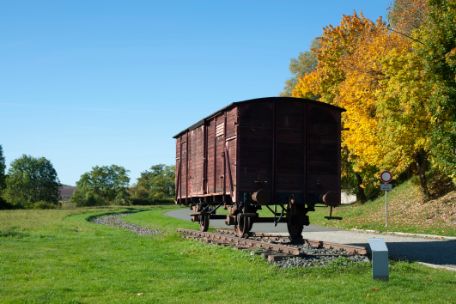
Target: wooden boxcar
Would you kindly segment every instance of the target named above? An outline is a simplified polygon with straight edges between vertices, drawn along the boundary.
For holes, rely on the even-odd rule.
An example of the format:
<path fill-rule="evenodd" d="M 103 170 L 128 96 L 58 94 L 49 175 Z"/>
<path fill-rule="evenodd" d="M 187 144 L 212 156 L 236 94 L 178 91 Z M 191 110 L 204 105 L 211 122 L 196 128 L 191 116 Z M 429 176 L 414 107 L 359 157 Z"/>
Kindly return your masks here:
<path fill-rule="evenodd" d="M 246 235 L 250 230 L 254 222 L 287 222 L 290 235 L 293 240 L 299 240 L 304 225 L 309 225 L 307 212 L 313 210 L 316 203 L 324 203 L 331 206 L 340 205 L 340 165 L 341 113 L 344 109 L 320 102 L 306 99 L 283 97 L 269 97 L 235 102 L 205 118 L 176 135 L 176 203 L 190 205 L 193 211 L 192 220 L 199 221 L 202 231 L 207 230 L 210 218 L 225 218 L 226 225 L 234 225 L 239 235 Z M 260 217 L 257 210 L 266 208 L 271 211 L 272 217 Z M 216 215 L 217 209 L 222 206 L 229 211 L 227 216 Z"/>

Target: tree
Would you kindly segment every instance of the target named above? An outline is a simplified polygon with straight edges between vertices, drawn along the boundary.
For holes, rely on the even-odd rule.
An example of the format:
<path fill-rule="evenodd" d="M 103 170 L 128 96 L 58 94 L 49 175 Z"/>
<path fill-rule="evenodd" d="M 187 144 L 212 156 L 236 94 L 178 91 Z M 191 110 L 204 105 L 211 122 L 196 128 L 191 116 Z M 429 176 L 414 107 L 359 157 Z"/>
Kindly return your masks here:
<path fill-rule="evenodd" d="M 419 28 L 425 21 L 427 17 L 428 9 L 428 0 L 395 0 L 388 13 L 388 19 L 391 26 L 393 30 L 405 35 L 411 35 L 413 31 Z"/>
<path fill-rule="evenodd" d="M 422 62 L 415 52 L 411 52 L 406 48 L 401 49 L 397 48 L 392 50 L 384 57 L 383 64 L 384 77 L 382 81 L 383 89 L 376 92 L 377 102 L 377 111 L 379 122 L 378 135 L 383 149 L 381 163 L 382 167 L 391 170 L 396 176 L 406 171 L 410 170 L 418 176 L 422 193 L 427 201 L 431 196 L 428 186 L 426 172 L 429 168 L 430 145 L 432 126 L 431 122 L 433 114 L 429 106 L 430 88 L 422 69 Z"/>
<path fill-rule="evenodd" d="M 415 43 L 416 52 L 422 60 L 424 67 L 424 76 L 428 83 L 430 90 L 429 105 L 432 113 L 432 117 L 431 121 L 432 125 L 430 150 L 432 163 L 436 168 L 452 178 L 454 183 L 456 183 L 456 25 L 456 2 L 453 0 L 431 0 L 429 3 L 429 15 L 425 22 L 417 34 L 417 39 L 421 43 Z"/>
<path fill-rule="evenodd" d="M 27 155 L 24 155 L 12 162 L 6 178 L 5 199 L 13 205 L 24 207 L 33 207 L 41 203 L 57 205 L 59 198 L 59 189 L 60 183 L 57 176 L 57 173 L 50 161 L 43 157 L 39 158 L 35 158 Z"/>
<path fill-rule="evenodd" d="M 132 193 L 134 198 L 142 200 L 157 201 L 171 200 L 174 199 L 175 191 L 175 170 L 174 166 L 168 166 L 163 164 L 159 164 L 151 167 L 149 171 L 144 171 L 138 179 L 136 185 L 132 189 Z"/>
<path fill-rule="evenodd" d="M 79 206 L 87 206 L 102 205 L 117 204 L 124 205 L 129 204 L 128 184 L 130 180 L 127 174 L 128 171 L 123 167 L 115 165 L 109 166 L 94 166 L 90 172 L 84 173 L 76 184 L 76 188 L 71 200 Z"/>
<path fill-rule="evenodd" d="M 311 46 L 311 50 L 300 53 L 297 59 L 292 58 L 290 62 L 289 69 L 293 76 L 292 78 L 286 81 L 284 90 L 282 91 L 281 96 L 291 96 L 294 88 L 297 83 L 298 79 L 314 71 L 317 65 L 317 57 L 315 52 L 320 46 L 319 38 L 315 38 L 312 42 Z"/>

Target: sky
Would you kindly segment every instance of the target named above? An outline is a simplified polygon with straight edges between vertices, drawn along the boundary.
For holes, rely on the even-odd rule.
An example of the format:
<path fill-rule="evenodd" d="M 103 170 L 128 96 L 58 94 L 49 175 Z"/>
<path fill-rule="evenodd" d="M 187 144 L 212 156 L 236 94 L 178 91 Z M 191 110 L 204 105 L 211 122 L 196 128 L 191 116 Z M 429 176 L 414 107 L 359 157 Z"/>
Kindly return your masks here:
<path fill-rule="evenodd" d="M 7 164 L 24 154 L 49 159 L 57 171 L 60 181 L 64 184 L 74 185 L 81 175 L 97 165 L 120 165 L 128 169 L 132 185 L 142 172 L 159 163 L 171 165 L 175 162 L 175 142 L 173 136 L 195 122 L 234 101 L 278 95 L 291 75 L 288 68 L 290 60 L 309 48 L 313 39 L 320 36 L 325 25 L 338 25 L 343 15 L 350 15 L 356 11 L 373 20 L 382 15 L 384 20 L 392 0 L 329 0 L 311 1 L 247 0 L 142 1 L 138 0 L 16 1 L 0 0 L 0 141 Z"/>

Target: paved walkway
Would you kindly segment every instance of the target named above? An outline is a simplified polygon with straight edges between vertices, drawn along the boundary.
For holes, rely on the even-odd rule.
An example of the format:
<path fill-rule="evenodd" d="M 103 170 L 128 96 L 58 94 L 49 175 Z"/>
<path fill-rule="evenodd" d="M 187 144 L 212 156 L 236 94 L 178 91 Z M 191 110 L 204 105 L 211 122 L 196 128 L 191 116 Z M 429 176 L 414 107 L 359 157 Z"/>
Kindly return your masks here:
<path fill-rule="evenodd" d="M 367 245 L 368 238 L 383 238 L 387 244 L 390 257 L 397 260 L 407 260 L 443 266 L 456 270 L 456 239 L 442 240 L 429 238 L 406 236 L 390 235 L 365 232 L 353 231 L 324 227 L 316 225 L 305 226 L 303 234 L 303 238 L 314 240 L 320 240 L 347 244 L 360 245 Z M 279 223 L 276 227 L 271 223 L 255 223 L 251 231 L 260 232 L 287 233 L 287 228 L 285 223 Z M 168 215 L 174 217 L 187 220 L 190 219 L 190 209 L 180 209 L 168 212 Z M 227 228 L 223 220 L 211 220 L 210 226 L 218 228 Z"/>

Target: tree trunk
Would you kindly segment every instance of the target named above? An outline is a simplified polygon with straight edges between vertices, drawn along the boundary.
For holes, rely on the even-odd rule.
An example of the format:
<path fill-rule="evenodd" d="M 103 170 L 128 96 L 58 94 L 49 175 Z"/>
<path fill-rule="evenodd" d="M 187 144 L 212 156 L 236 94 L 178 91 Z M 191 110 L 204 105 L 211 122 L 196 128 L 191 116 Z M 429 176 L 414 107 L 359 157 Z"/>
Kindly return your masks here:
<path fill-rule="evenodd" d="M 415 161 L 416 159 L 417 173 L 419 178 L 421 191 L 424 197 L 425 201 L 428 201 L 431 197 L 428 187 L 427 179 L 426 174 L 427 164 L 428 166 L 427 154 L 425 151 L 421 150 L 416 155 Z"/>
<path fill-rule="evenodd" d="M 357 186 L 356 184 L 357 190 L 357 201 L 358 199 L 361 203 L 365 203 L 367 201 L 367 197 L 366 196 L 363 188 L 361 187 L 362 183 L 362 178 L 360 174 L 359 173 L 355 173 L 356 178 L 357 182 Z"/>

